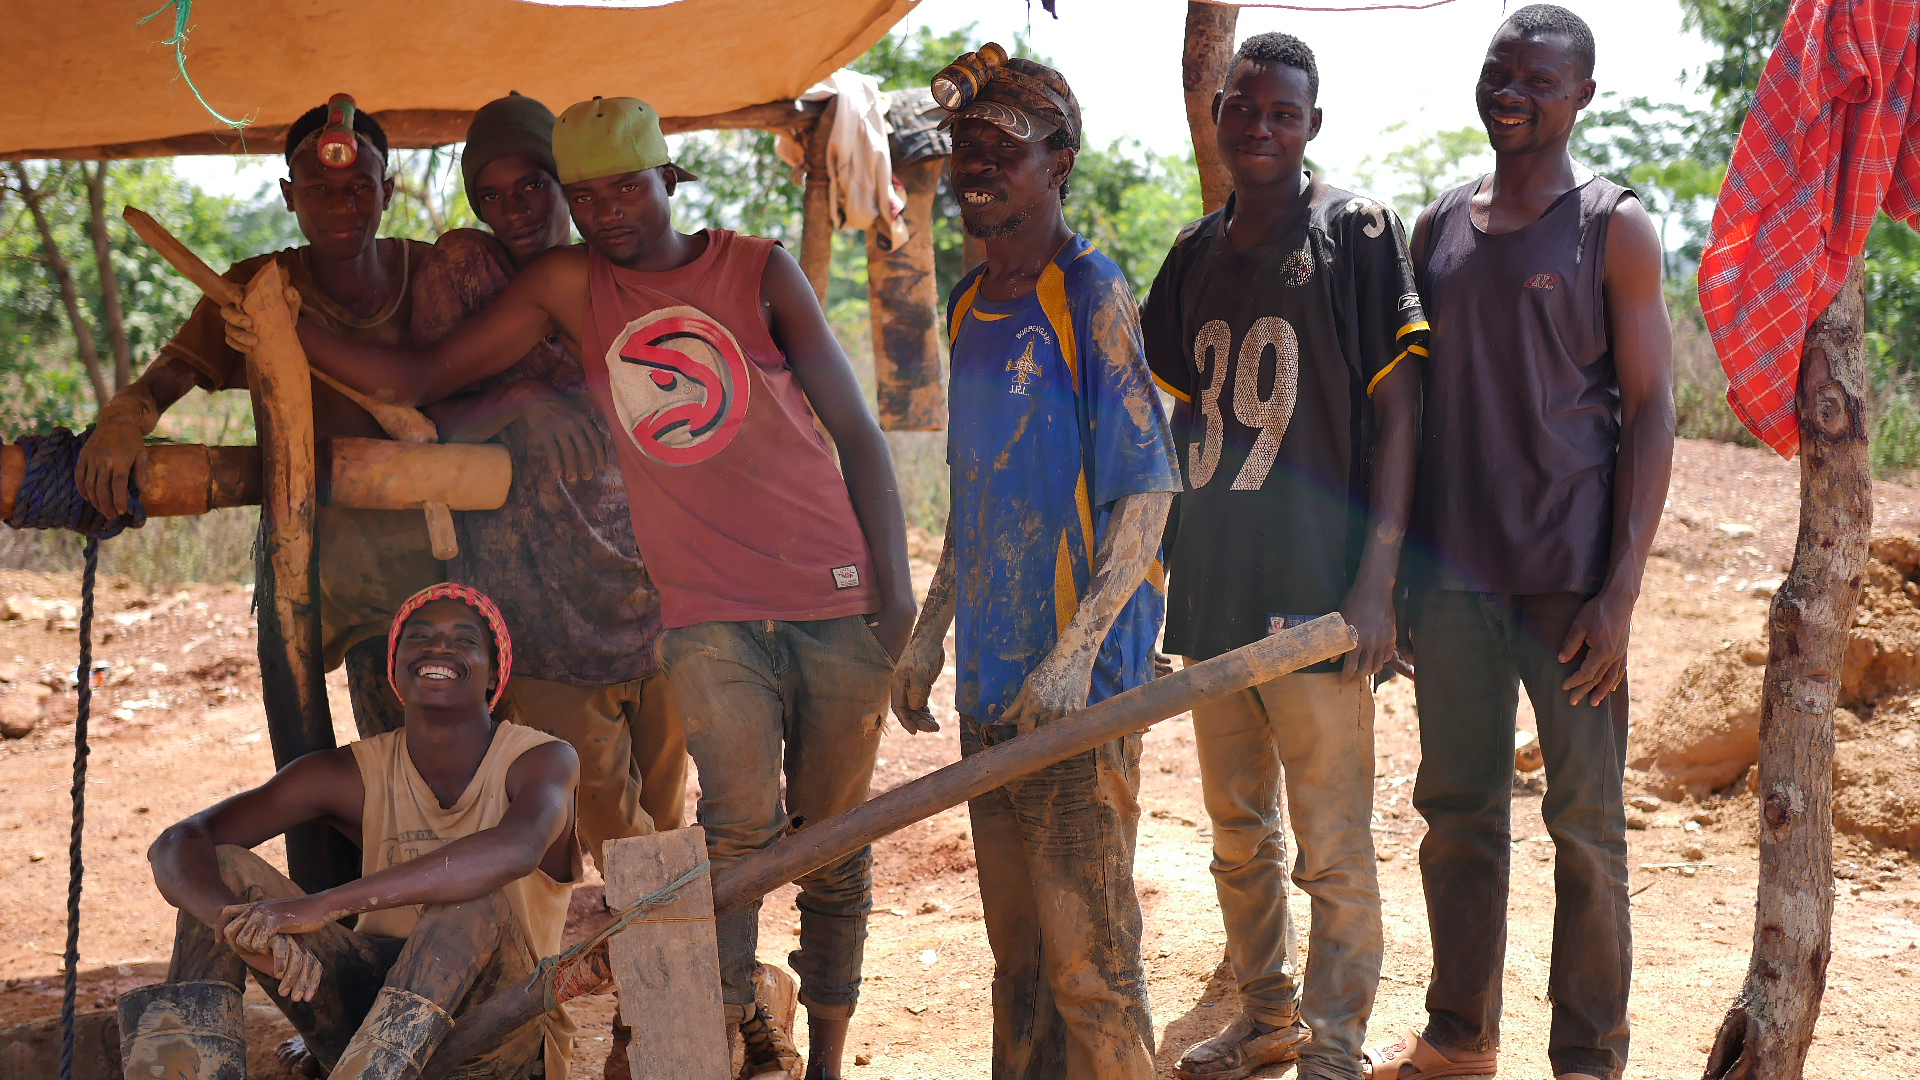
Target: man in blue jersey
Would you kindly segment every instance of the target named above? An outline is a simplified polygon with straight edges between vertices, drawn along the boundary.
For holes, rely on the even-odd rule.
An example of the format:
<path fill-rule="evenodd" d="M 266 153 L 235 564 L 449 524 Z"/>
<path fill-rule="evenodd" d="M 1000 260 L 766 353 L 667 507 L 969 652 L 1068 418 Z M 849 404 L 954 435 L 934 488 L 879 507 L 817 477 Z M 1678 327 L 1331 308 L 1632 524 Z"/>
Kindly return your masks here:
<path fill-rule="evenodd" d="M 952 502 L 941 564 L 895 677 L 894 712 L 909 731 L 937 729 L 926 706 L 944 660 L 943 639 L 957 612 L 958 694 L 963 754 L 970 755 L 1148 680 L 1165 604 L 1155 555 L 1177 480 L 1160 405 L 1143 354 L 1136 305 L 1120 268 L 1068 228 L 1061 211 L 1080 138 L 1080 109 L 1063 77 L 1045 66 L 1015 58 L 994 68 L 974 99 L 946 118 L 954 130 L 953 178 L 967 232 L 986 243 L 987 261 L 961 279 L 950 302 Z M 1132 881 L 1140 744 L 1136 733 L 990 791 L 970 804 L 988 938 L 995 957 L 993 1075 L 1000 1080 L 1149 1080 L 1154 1076 L 1153 1037 L 1139 947 L 1142 920 Z"/>

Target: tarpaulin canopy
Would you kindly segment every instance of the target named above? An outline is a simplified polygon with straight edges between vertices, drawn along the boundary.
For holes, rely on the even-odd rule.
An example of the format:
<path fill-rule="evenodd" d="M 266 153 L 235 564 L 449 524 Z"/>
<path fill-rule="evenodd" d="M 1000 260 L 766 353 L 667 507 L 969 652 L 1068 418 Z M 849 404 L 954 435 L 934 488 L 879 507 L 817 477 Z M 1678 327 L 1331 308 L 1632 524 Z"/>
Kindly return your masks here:
<path fill-rule="evenodd" d="M 878 41 L 919 0 L 685 0 L 640 7 L 632 0 L 565 6 L 504 0 L 197 0 L 186 45 L 188 73 L 209 104 L 227 116 L 249 118 L 246 151 L 274 153 L 287 124 L 337 91 L 351 92 L 364 110 L 380 113 L 396 146 L 428 146 L 458 140 L 471 110 L 511 89 L 542 99 L 556 110 L 594 95 L 642 97 L 656 106 L 672 131 L 708 126 L 777 126 L 783 105 Z M 0 0 L 7 27 L 6 63 L 0 66 L 0 157 L 110 158 L 241 151 L 241 135 L 215 121 L 180 76 L 173 46 L 174 8 L 139 26 L 162 0 Z"/>

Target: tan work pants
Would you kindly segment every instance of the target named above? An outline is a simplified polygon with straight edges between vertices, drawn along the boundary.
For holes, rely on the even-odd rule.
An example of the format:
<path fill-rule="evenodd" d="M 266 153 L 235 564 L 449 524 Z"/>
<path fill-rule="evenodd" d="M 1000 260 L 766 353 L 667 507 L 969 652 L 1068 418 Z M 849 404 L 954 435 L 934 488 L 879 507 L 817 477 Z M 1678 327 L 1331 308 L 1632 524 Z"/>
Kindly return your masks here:
<path fill-rule="evenodd" d="M 578 686 L 527 677 L 511 677 L 502 707 L 502 717 L 551 734 L 569 743 L 579 756 L 580 772 L 576 829 L 604 874 L 603 844 L 609 840 L 683 827 L 688 755 L 683 720 L 665 674 L 605 686 Z"/>

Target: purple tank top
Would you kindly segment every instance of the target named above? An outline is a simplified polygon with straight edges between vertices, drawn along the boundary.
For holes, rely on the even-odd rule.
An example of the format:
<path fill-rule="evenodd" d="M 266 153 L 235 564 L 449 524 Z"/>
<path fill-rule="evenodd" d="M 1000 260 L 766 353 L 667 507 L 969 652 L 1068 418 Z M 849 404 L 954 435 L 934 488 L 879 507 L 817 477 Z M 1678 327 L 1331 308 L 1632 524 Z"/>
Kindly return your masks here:
<path fill-rule="evenodd" d="M 1419 284 L 1431 327 L 1409 575 L 1422 586 L 1509 594 L 1594 593 L 1604 584 L 1611 550 L 1612 500 L 1619 431 L 1619 393 L 1609 338 L 1603 289 L 1605 247 L 1612 211 L 1629 190 L 1597 176 L 1562 196 L 1539 220 L 1517 231 L 1490 235 L 1473 224 L 1470 205 L 1478 180 L 1446 192 L 1434 206 Z"/>

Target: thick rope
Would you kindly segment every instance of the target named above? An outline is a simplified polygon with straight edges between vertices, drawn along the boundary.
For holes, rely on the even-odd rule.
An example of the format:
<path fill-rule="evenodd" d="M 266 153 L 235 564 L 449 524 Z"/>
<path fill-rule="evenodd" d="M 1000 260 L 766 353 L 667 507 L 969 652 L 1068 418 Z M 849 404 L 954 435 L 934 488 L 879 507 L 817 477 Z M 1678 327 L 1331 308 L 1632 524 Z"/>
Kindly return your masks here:
<path fill-rule="evenodd" d="M 78 436 L 63 428 L 46 435 L 21 437 L 17 443 L 26 453 L 25 473 L 7 524 L 15 528 L 68 528 L 85 535 L 77 679 L 77 692 L 67 908 L 67 931 L 64 955 L 65 975 L 61 1011 L 60 1079 L 73 1080 L 80 913 L 84 871 L 83 848 L 86 776 L 89 753 L 88 732 L 92 699 L 92 632 L 100 541 L 145 523 L 146 513 L 129 481 L 131 513 L 109 520 L 79 494 L 75 481 L 75 465 L 92 429 Z"/>
<path fill-rule="evenodd" d="M 711 861 L 703 860 L 667 885 L 641 898 L 616 914 L 615 918 L 590 937 L 557 955 L 542 958 L 533 977 L 542 986 L 547 1012 L 557 1008 L 559 1002 L 577 995 L 571 991 L 560 997 L 558 989 L 573 979 L 587 955 L 616 934 L 639 922 L 645 913 L 678 900 L 687 887 L 707 874 L 711 868 Z M 710 921 L 709 916 L 701 919 L 671 921 Z"/>

